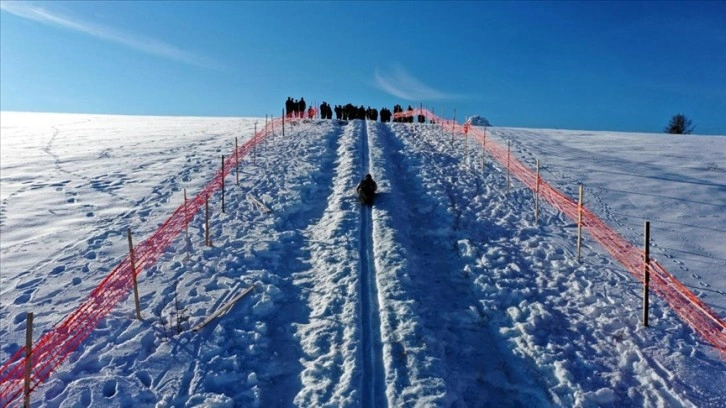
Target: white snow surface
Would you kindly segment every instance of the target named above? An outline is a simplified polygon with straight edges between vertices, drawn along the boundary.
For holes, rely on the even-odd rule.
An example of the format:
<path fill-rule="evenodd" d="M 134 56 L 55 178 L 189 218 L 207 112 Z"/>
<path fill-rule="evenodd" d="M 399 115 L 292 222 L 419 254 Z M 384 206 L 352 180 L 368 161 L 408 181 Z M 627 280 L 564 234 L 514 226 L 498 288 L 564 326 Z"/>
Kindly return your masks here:
<path fill-rule="evenodd" d="M 581 262 L 576 259 L 577 224 L 543 203 L 538 223 L 534 222 L 534 193 L 514 180 L 509 194 L 506 190 L 506 169 L 488 159 L 482 168 L 482 148 L 431 124 L 310 121 L 290 125 L 240 161 L 238 186 L 235 171 L 226 179 L 225 213 L 221 213 L 221 192 L 210 198 L 212 248 L 204 246 L 204 212 L 190 223 L 188 241 L 181 235 L 153 267 L 139 273 L 142 321 L 136 320 L 131 293 L 31 396 L 32 406 L 185 407 L 361 406 L 692 407 L 726 407 L 726 361 L 658 298 L 652 299 L 649 328 L 641 326 L 641 286 L 637 280 L 585 234 Z M 0 365 L 25 344 L 26 312 L 35 312 L 35 340 L 69 314 L 128 253 L 127 227 L 137 243 L 147 238 L 184 202 L 184 189 L 191 198 L 210 181 L 226 156 L 264 124 L 265 118 L 141 117 L 1 112 L 0 152 Z M 725 319 L 726 315 L 726 137 L 504 128 L 487 128 L 492 140 L 512 144 L 512 154 L 534 169 L 536 158 L 542 162 L 542 178 L 575 199 L 579 182 L 585 186 L 585 205 L 630 241 L 642 246 L 644 220 L 652 221 L 652 256 Z M 369 171 L 380 187 L 374 207 L 361 207 L 354 194 L 356 183 Z M 225 314 L 197 332 L 190 329 L 251 284 L 256 287 Z"/>

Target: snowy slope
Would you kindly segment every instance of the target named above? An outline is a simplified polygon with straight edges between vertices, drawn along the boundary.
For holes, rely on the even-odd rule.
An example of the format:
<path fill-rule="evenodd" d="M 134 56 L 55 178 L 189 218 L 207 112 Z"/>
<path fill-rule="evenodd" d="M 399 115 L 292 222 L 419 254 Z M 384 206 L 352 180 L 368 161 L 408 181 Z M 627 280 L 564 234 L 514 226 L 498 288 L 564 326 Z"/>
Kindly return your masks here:
<path fill-rule="evenodd" d="M 200 213 L 189 227 L 189 240 L 179 239 L 156 265 L 140 275 L 143 322 L 134 321 L 133 300 L 124 301 L 32 397 L 38 406 L 517 406 L 725 406 L 726 363 L 659 300 L 653 301 L 650 328 L 640 326 L 640 285 L 586 236 L 583 262 L 575 260 L 576 225 L 545 205 L 538 224 L 534 222 L 532 193 L 516 183 L 507 195 L 505 170 L 488 160 L 483 169 L 480 149 L 431 125 L 314 121 L 294 125 L 285 136 L 270 139 L 240 165 L 240 186 L 233 176 L 227 178 L 226 213 L 222 214 L 219 194 L 211 199 L 213 247 L 204 247 L 204 218 Z M 183 201 L 183 189 L 194 195 L 217 172 L 221 157 L 233 149 L 235 136 L 245 141 L 265 119 L 136 117 L 2 113 L 0 276 L 0 360 L 4 361 L 24 344 L 25 311 L 36 313 L 36 334 L 48 329 L 70 312 L 127 253 L 126 228 L 131 227 L 138 241 L 150 235 Z M 660 163 L 641 154 L 657 135 L 494 128 L 490 133 L 500 141 L 512 140 L 515 154 L 528 163 L 540 157 L 546 180 L 572 195 L 579 180 L 592 192 L 585 203 L 631 241 L 642 242 L 642 216 L 668 226 L 654 225 L 657 256 L 670 260 L 675 273 L 722 316 L 726 315 L 726 282 L 718 276 L 726 262 L 726 249 L 717 240 L 726 229 L 723 166 L 725 138 L 657 139 Z M 378 180 L 380 193 L 372 210 L 359 205 L 353 194 L 356 183 L 368 171 Z M 251 284 L 256 287 L 224 316 L 195 333 L 190 328 Z M 684 220 L 694 210 L 700 217 Z M 255 200 L 272 210 L 265 213 Z"/>
<path fill-rule="evenodd" d="M 726 231 L 726 163 L 726 138 L 710 136 L 630 133 L 516 129 L 494 130 L 490 133 L 503 144 L 511 140 L 513 154 L 535 169 L 537 158 L 541 162 L 543 178 L 571 196 L 577 197 L 577 184 L 582 183 L 586 188 L 585 204 L 630 241 L 642 246 L 644 222 L 651 220 L 652 256 L 720 313 L 721 317 L 726 317 L 726 280 L 720 276 L 726 265 L 726 259 L 722 256 Z"/>

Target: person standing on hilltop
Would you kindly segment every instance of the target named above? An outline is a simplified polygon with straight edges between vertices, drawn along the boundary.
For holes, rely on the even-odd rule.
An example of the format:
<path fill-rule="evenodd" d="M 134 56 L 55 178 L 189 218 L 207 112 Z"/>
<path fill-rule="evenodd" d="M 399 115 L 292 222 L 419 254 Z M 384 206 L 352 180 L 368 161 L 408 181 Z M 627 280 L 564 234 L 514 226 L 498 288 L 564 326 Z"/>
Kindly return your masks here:
<path fill-rule="evenodd" d="M 302 118 L 303 118 L 305 114 L 306 110 L 306 101 L 305 103 L 304 98 L 301 97 L 299 101 L 298 102 L 298 111 L 301 119 Z"/>

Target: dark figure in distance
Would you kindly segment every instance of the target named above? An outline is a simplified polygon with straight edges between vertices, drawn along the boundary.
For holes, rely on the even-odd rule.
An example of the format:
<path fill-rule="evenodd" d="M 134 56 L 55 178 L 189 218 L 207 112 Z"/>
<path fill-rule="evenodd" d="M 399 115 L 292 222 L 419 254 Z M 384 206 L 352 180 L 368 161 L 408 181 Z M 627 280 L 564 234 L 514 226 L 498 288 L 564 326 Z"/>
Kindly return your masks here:
<path fill-rule="evenodd" d="M 371 205 L 373 204 L 374 194 L 377 190 L 377 184 L 372 178 L 371 174 L 367 174 L 363 180 L 359 183 L 356 189 L 358 196 L 359 200 L 362 204 Z"/>
<path fill-rule="evenodd" d="M 299 115 L 300 118 L 304 118 L 304 117 L 306 110 L 306 102 L 303 100 L 305 99 L 301 97 L 297 104 L 297 107 Z"/>
<path fill-rule="evenodd" d="M 290 117 L 296 105 L 296 104 L 292 99 L 291 97 L 288 97 L 285 103 L 286 115 L 288 117 Z"/>
<path fill-rule="evenodd" d="M 394 116 L 394 122 L 402 122 L 406 121 L 404 119 L 406 118 L 399 117 L 397 118 L 395 117 L 398 112 L 399 114 L 403 112 L 403 109 L 401 105 L 400 104 L 396 104 L 394 107 L 394 112 L 393 110 Z"/>

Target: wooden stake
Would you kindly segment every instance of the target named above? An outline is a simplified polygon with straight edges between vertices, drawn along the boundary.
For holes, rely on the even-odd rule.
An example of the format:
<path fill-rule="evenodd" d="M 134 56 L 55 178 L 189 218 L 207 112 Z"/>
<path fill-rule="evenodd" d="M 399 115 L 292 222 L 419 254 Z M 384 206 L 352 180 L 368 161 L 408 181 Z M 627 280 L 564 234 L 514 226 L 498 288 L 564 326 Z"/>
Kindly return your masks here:
<path fill-rule="evenodd" d="M 511 141 L 508 141 L 507 160 L 507 193 L 511 192 L 510 191 L 510 157 L 511 145 Z"/>
<path fill-rule="evenodd" d="M 283 108 L 282 121 L 282 135 L 284 138 L 285 134 L 285 112 Z"/>
<path fill-rule="evenodd" d="M 184 188 L 184 204 L 185 212 L 184 210 L 185 215 L 186 231 L 186 235 L 187 241 L 189 238 L 188 227 L 188 223 L 186 219 L 187 219 L 188 215 L 187 192 L 186 188 Z"/>
<path fill-rule="evenodd" d="M 239 138 L 235 137 L 235 150 L 236 170 L 236 184 L 239 185 L 239 160 L 238 143 L 238 139 Z"/>
<path fill-rule="evenodd" d="M 189 239 L 189 226 L 188 213 L 187 194 L 186 187 L 184 190 L 184 204 L 185 224 L 185 228 L 186 240 L 185 245 L 187 252 L 187 260 L 188 260 L 190 256 Z"/>
<path fill-rule="evenodd" d="M 467 163 L 468 165 L 468 128 L 466 122 L 465 123 L 464 133 L 465 135 L 465 160 Z"/>
<path fill-rule="evenodd" d="M 445 116 L 445 107 L 442 107 L 442 117 L 441 115 L 442 120 L 440 124 L 441 130 L 441 134 L 443 138 L 445 127 L 445 121 L 446 123 Z"/>
<path fill-rule="evenodd" d="M 456 119 L 456 109 L 454 109 L 454 113 L 452 125 L 452 133 L 453 133 L 455 129 Z M 453 134 L 452 137 L 453 139 Z"/>
<path fill-rule="evenodd" d="M 207 246 L 211 246 L 210 236 L 209 219 L 209 207 L 208 200 L 209 202 L 209 197 L 208 194 L 205 198 L 205 245 Z"/>
<path fill-rule="evenodd" d="M 217 310 L 210 315 L 192 329 L 195 333 L 204 327 L 213 320 L 228 310 L 236 303 L 253 290 L 257 286 L 253 284 L 253 285 L 249 287 L 243 291 Z"/>
<path fill-rule="evenodd" d="M 579 188 L 578 211 L 578 229 L 577 252 L 577 260 L 580 261 L 581 252 L 582 230 L 582 219 L 583 197 L 583 185 L 580 185 Z"/>
<path fill-rule="evenodd" d="M 25 371 L 24 394 L 24 408 L 30 408 L 31 377 L 32 371 L 32 357 L 33 335 L 33 312 L 29 312 L 26 316 L 26 354 Z"/>
<path fill-rule="evenodd" d="M 649 294 L 650 272 L 649 252 L 650 230 L 650 222 L 646 220 L 645 224 L 644 253 L 644 278 L 643 301 L 643 325 L 648 328 L 649 325 Z"/>
<path fill-rule="evenodd" d="M 454 109 L 454 113 L 453 118 L 451 124 L 451 144 L 453 148 L 454 139 L 454 137 L 456 118 L 456 109 Z"/>
<path fill-rule="evenodd" d="M 222 213 L 225 213 L 225 171 L 224 160 L 224 156 L 223 154 L 221 158 L 222 168 L 222 178 L 221 182 L 222 184 L 221 188 L 222 198 Z"/>
<path fill-rule="evenodd" d="M 486 129 L 485 127 L 484 132 L 483 138 L 482 153 L 483 153 L 482 160 L 482 171 L 486 170 L 485 169 L 486 159 Z"/>
<path fill-rule="evenodd" d="M 136 316 L 138 320 L 142 320 L 140 312 L 140 305 L 139 296 L 135 263 L 135 258 L 131 232 L 130 228 L 128 228 L 127 233 L 129 245 L 130 259 L 132 278 L 133 285 L 134 291 L 134 297 L 136 312 Z"/>
<path fill-rule="evenodd" d="M 538 158 L 536 161 L 536 179 L 535 200 L 535 220 L 536 224 L 538 222 L 539 204 L 539 200 L 540 178 L 540 162 Z"/>

